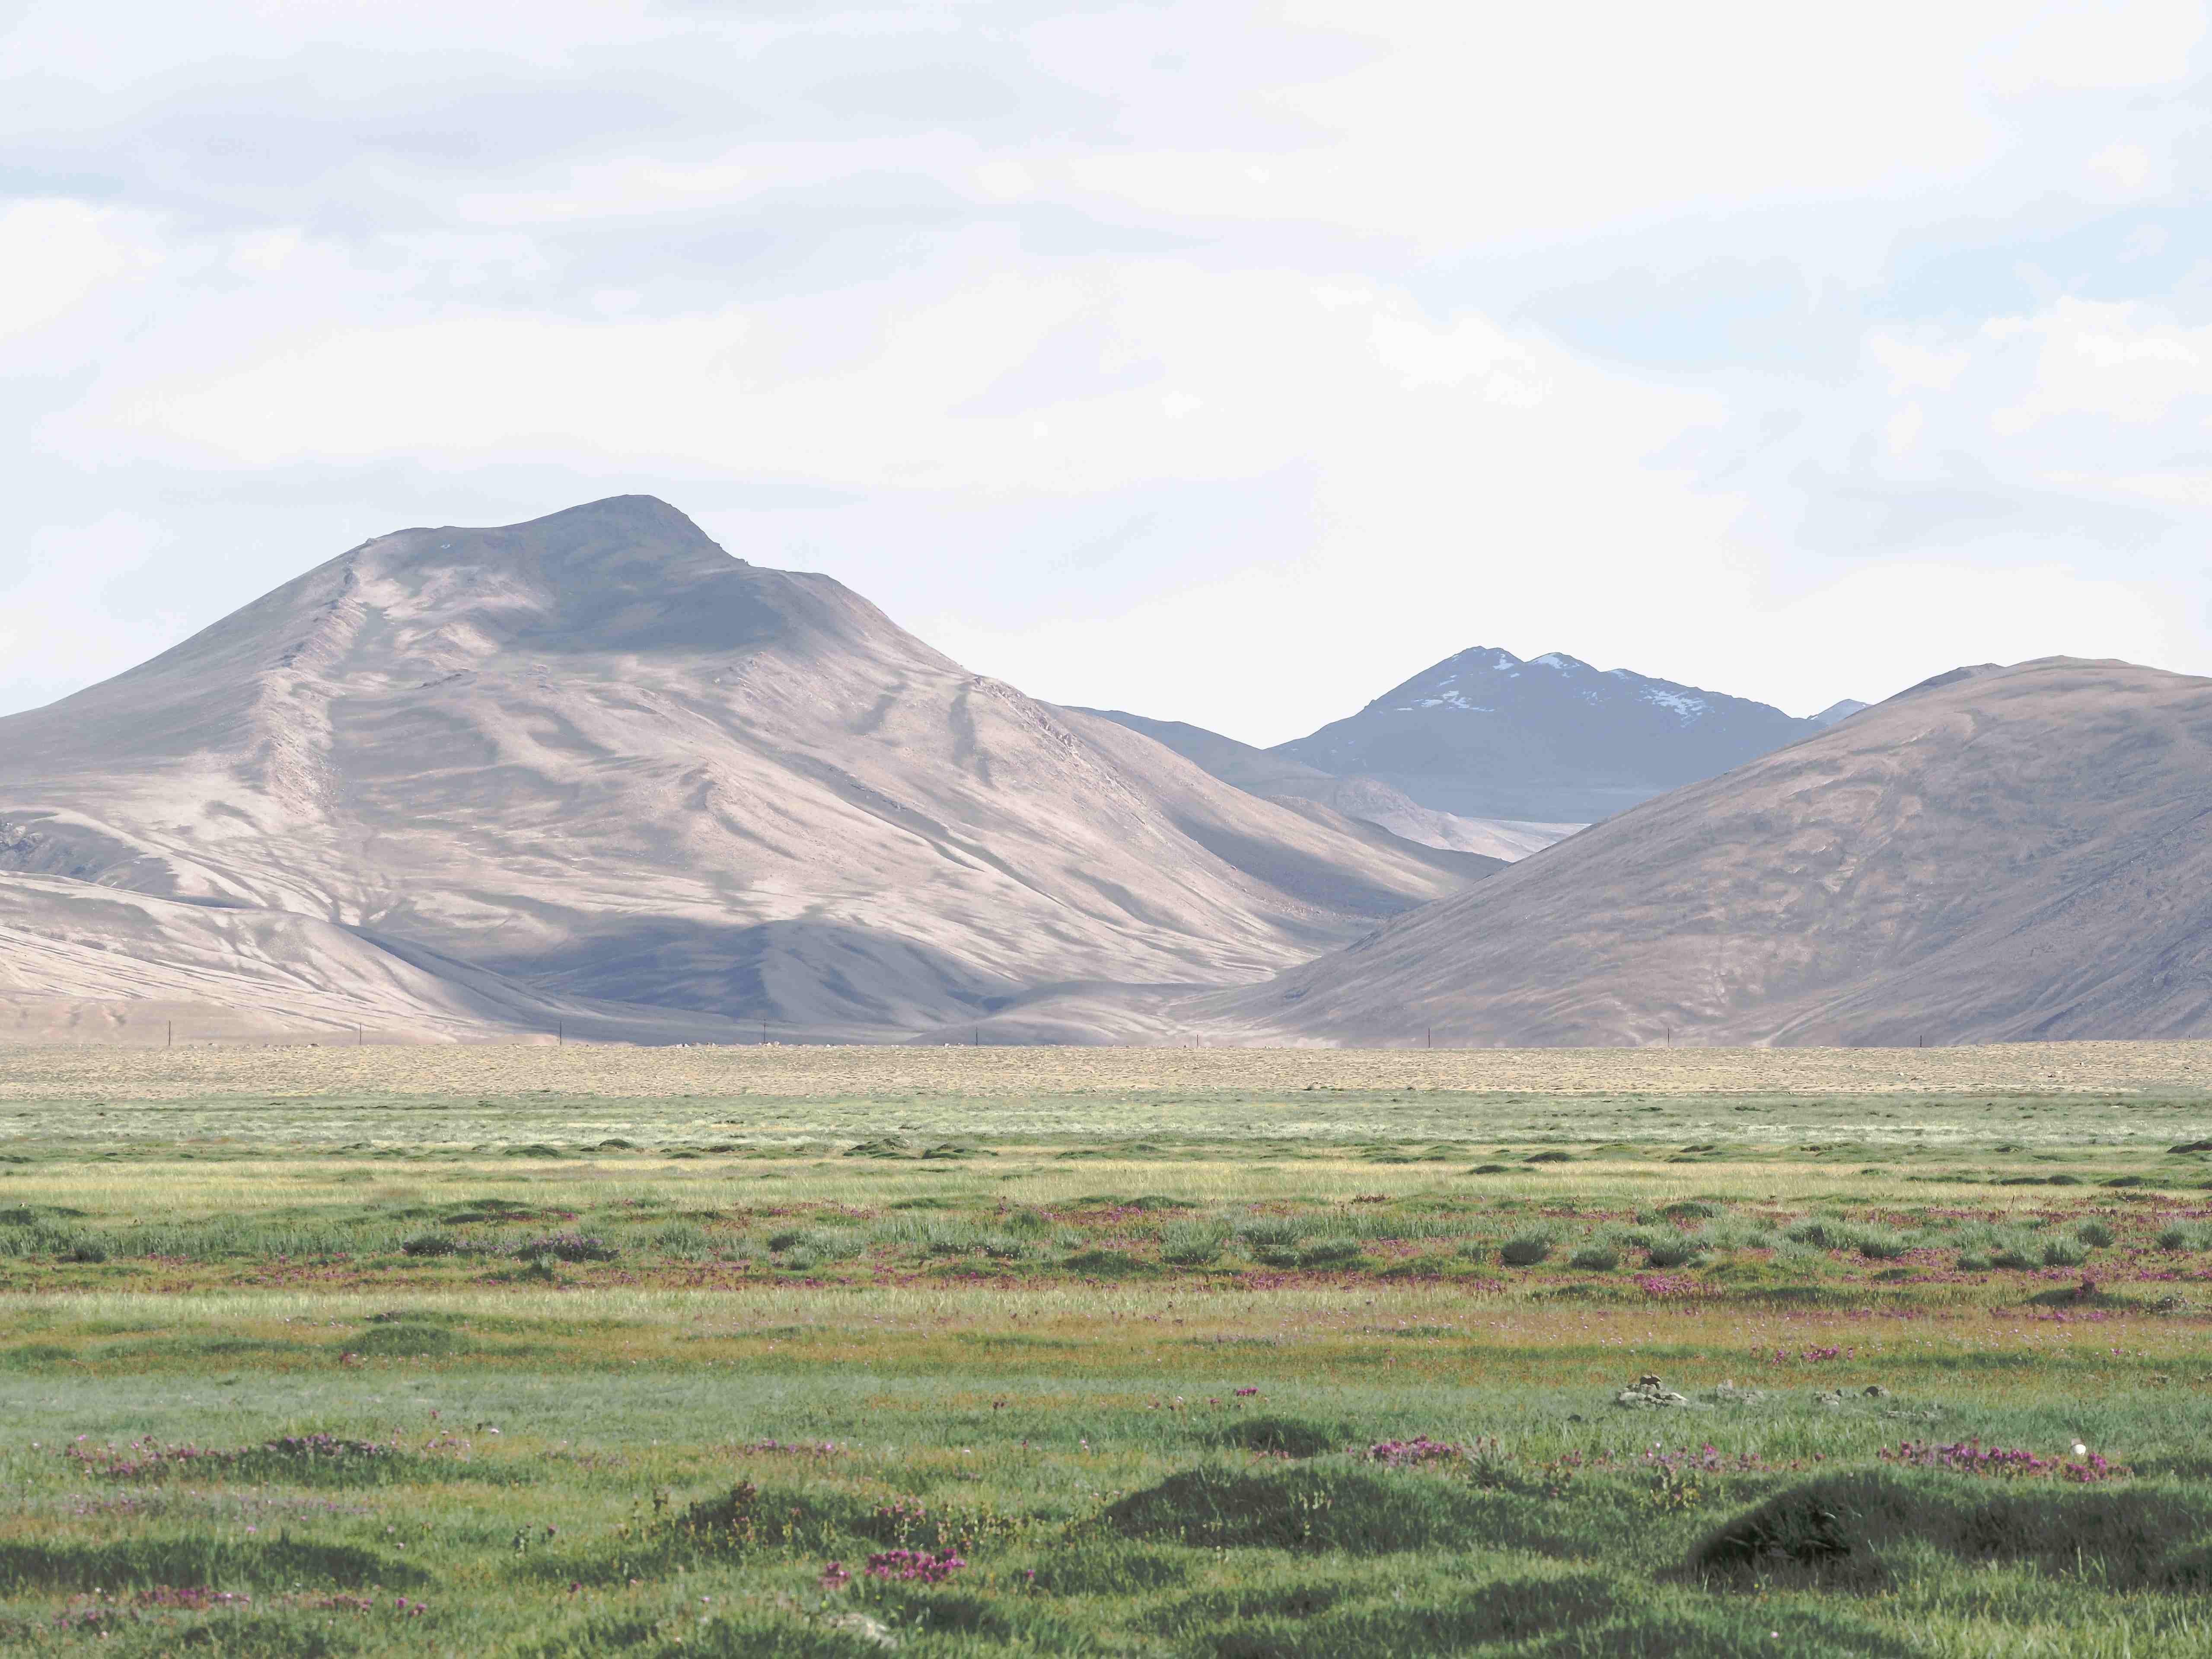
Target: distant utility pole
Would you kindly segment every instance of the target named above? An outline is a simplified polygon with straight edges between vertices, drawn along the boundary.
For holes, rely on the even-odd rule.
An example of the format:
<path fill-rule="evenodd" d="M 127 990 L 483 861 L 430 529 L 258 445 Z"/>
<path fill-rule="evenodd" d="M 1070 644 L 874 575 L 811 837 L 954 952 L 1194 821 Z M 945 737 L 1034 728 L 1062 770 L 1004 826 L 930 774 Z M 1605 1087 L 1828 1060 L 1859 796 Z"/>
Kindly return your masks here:
<path fill-rule="evenodd" d="M 1427 1029 L 1426 1044 L 1425 1045 L 1428 1049 L 1433 1050 L 1433 1030 L 1432 1026 Z"/>
<path fill-rule="evenodd" d="M 769 1041 L 768 1033 L 768 1026 L 769 1023 L 764 1018 L 762 1022 L 761 1033 L 761 1046 L 766 1046 Z"/>
<path fill-rule="evenodd" d="M 972 1046 L 980 1046 L 980 1025 L 975 1030 Z"/>
<path fill-rule="evenodd" d="M 565 1046 L 565 1018 L 556 1018 L 556 1046 Z"/>
<path fill-rule="evenodd" d="M 173 1020 L 167 1022 L 167 1038 L 166 1047 L 173 1048 Z"/>

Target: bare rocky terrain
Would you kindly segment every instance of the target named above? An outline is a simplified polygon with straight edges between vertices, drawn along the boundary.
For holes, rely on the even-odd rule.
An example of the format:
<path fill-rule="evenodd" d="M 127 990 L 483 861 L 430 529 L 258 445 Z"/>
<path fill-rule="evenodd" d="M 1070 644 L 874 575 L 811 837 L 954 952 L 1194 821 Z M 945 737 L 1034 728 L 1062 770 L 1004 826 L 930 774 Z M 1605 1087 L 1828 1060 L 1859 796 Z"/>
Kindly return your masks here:
<path fill-rule="evenodd" d="M 1730 772 L 1647 802 L 1266 986 L 1201 999 L 1179 1012 L 1250 1041 L 1421 1042 L 1431 1027 L 1440 1045 L 1872 1044 L 2212 1035 L 2212 681 L 2114 662 L 2052 659 L 1948 673 Z"/>
<path fill-rule="evenodd" d="M 553 1032 L 643 1041 L 752 1039 L 764 1018 L 786 1032 L 892 1040 L 1012 1013 L 1047 993 L 1063 1008 L 1038 1034 L 1078 1042 L 1121 1034 L 1165 991 L 1262 980 L 1486 874 L 1492 861 L 1415 844 L 1309 801 L 1287 808 L 1242 792 L 1120 725 L 1043 704 L 945 659 L 832 580 L 734 560 L 660 501 L 623 496 L 504 529 L 413 529 L 368 541 L 136 669 L 47 708 L 0 720 L 0 1038 L 143 1041 L 181 1015 L 186 1033 L 456 1037 Z"/>

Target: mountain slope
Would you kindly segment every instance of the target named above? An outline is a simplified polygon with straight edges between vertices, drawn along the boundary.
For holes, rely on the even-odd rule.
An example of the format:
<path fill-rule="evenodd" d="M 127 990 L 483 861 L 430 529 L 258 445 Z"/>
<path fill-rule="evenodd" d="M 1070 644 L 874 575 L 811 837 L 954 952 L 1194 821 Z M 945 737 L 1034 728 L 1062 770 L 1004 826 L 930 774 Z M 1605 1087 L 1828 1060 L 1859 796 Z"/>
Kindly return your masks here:
<path fill-rule="evenodd" d="M 1264 793 L 1289 786 L 1327 784 L 1334 775 L 1318 769 L 1186 722 L 1154 719 L 1120 710 L 1078 708 L 1076 712 L 1106 720 L 1140 732 L 1184 757 L 1213 776 L 1253 793 Z"/>
<path fill-rule="evenodd" d="M 1264 987 L 1199 999 L 1192 1009 L 1255 1039 L 1407 1042 L 1431 1024 L 1440 1042 L 1511 1045 L 1700 1042 L 1871 1043 L 2212 1036 L 2212 681 L 2116 663 L 2052 659 L 2002 670 L 1942 677 L 1730 773 L 1650 801 Z"/>
<path fill-rule="evenodd" d="M 1580 828 L 1577 824 L 1535 824 L 1467 818 L 1424 807 L 1395 787 L 1371 778 L 1339 776 L 1187 723 L 1155 720 L 1119 710 L 1079 709 L 1149 736 L 1225 782 L 1278 803 L 1310 802 L 1380 827 L 1405 841 L 1507 863 Z"/>
<path fill-rule="evenodd" d="M 1433 665 L 1348 717 L 1268 752 L 1338 775 L 1374 776 L 1432 809 L 1474 817 L 1577 823 L 1599 820 L 1677 785 L 1714 775 L 1820 728 L 1818 721 L 1796 720 L 1767 705 L 1617 669 L 1602 672 L 1562 653 L 1523 660 L 1495 647 L 1474 647 Z"/>
<path fill-rule="evenodd" d="M 0 869 L 82 884 L 236 910 L 312 919 L 391 956 L 458 965 L 502 988 L 447 1025 L 546 1030 L 557 1006 L 623 1007 L 656 1036 L 679 1013 L 711 1035 L 738 1017 L 858 1035 L 927 1030 L 1062 981 L 1215 984 L 1263 976 L 1465 882 L 1437 856 L 1253 799 L 1118 726 L 1055 710 L 944 659 L 828 577 L 762 569 L 730 557 L 665 502 L 623 496 L 507 528 L 411 530 L 374 539 L 283 586 L 147 664 L 47 708 L 0 720 Z M 188 916 L 164 912 L 172 967 L 201 947 Z M 143 969 L 118 964 L 116 995 L 149 995 Z M 299 970 L 336 995 L 346 974 Z M 322 938 L 301 962 L 347 952 Z M 100 987 L 78 973 L 71 994 L 95 999 Z"/>
<path fill-rule="evenodd" d="M 308 916 L 276 910 L 194 904 L 70 879 L 0 875 L 0 1041 L 185 1043 L 211 1040 L 365 1041 L 464 1039 L 496 1031 L 589 1039 L 749 1041 L 757 1033 L 725 1018 L 547 994 L 469 964 Z"/>

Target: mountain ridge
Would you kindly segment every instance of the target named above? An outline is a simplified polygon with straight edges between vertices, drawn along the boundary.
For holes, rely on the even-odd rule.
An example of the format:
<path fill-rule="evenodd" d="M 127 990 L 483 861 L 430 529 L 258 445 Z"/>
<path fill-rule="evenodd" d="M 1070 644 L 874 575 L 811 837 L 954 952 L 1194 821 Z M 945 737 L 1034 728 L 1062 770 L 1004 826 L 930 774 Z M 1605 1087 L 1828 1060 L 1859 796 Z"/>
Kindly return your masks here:
<path fill-rule="evenodd" d="M 681 1014 L 713 1033 L 751 1018 L 890 1038 L 961 1022 L 1059 982 L 1198 985 L 1256 978 L 1466 882 L 1474 866 L 1322 811 L 1292 811 L 1241 793 L 1122 727 L 1060 711 L 951 662 L 832 579 L 734 560 L 665 502 L 619 496 L 511 526 L 411 528 L 362 542 L 123 675 L 0 726 L 0 868 L 91 870 L 94 891 L 122 888 L 183 903 L 316 918 L 392 950 L 403 945 L 514 985 L 512 1006 L 622 1006 L 655 1034 Z M 179 961 L 197 960 L 192 918 L 161 912 Z"/>
<path fill-rule="evenodd" d="M 2058 658 L 1937 676 L 1816 735 L 1630 809 L 1458 896 L 1385 922 L 1348 947 L 1282 974 L 1267 986 L 1196 996 L 1182 1012 L 1251 1041 L 1403 1042 L 1430 1025 L 1455 1046 L 1628 1045 L 1653 1042 L 1890 1044 L 2212 1034 L 2212 826 L 2200 781 L 2212 767 L 2212 681 L 2115 662 Z"/>
<path fill-rule="evenodd" d="M 1358 713 L 1267 751 L 1339 775 L 1371 775 L 1429 808 L 1465 817 L 1560 823 L 1595 822 L 1674 787 L 1713 775 L 1823 728 L 1816 720 L 1797 720 L 1769 705 L 1619 668 L 1603 671 L 1565 653 L 1549 652 L 1524 660 L 1498 647 L 1477 646 L 1437 661 L 1368 702 Z"/>

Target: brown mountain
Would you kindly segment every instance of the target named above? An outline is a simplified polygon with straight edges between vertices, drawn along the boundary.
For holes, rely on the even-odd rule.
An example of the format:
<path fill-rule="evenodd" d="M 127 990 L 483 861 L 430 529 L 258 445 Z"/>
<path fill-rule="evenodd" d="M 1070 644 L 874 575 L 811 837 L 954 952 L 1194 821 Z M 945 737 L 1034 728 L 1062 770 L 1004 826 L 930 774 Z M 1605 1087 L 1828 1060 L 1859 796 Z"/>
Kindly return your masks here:
<path fill-rule="evenodd" d="M 1201 997 L 1184 1009 L 1247 1039 L 1408 1042 L 1521 1045 L 1763 1042 L 1875 1044 L 2027 1039 L 2212 1036 L 2212 681 L 2118 663 L 2053 659 L 1945 675 L 1724 775 L 1648 801 L 1264 987 Z"/>
<path fill-rule="evenodd" d="M 1135 732 L 1041 703 L 945 659 L 828 577 L 759 568 L 728 556 L 665 503 L 623 496 L 502 529 L 414 529 L 374 539 L 277 590 L 143 666 L 47 708 L 0 721 L 0 1034 L 145 1028 L 157 1005 L 211 1027 L 457 1036 L 554 1030 L 651 1040 L 739 1037 L 764 1018 L 810 1034 L 890 1036 L 960 1024 L 1071 983 L 1182 987 L 1258 980 L 1461 886 L 1486 866 L 1316 808 L 1296 812 L 1238 792 Z"/>

